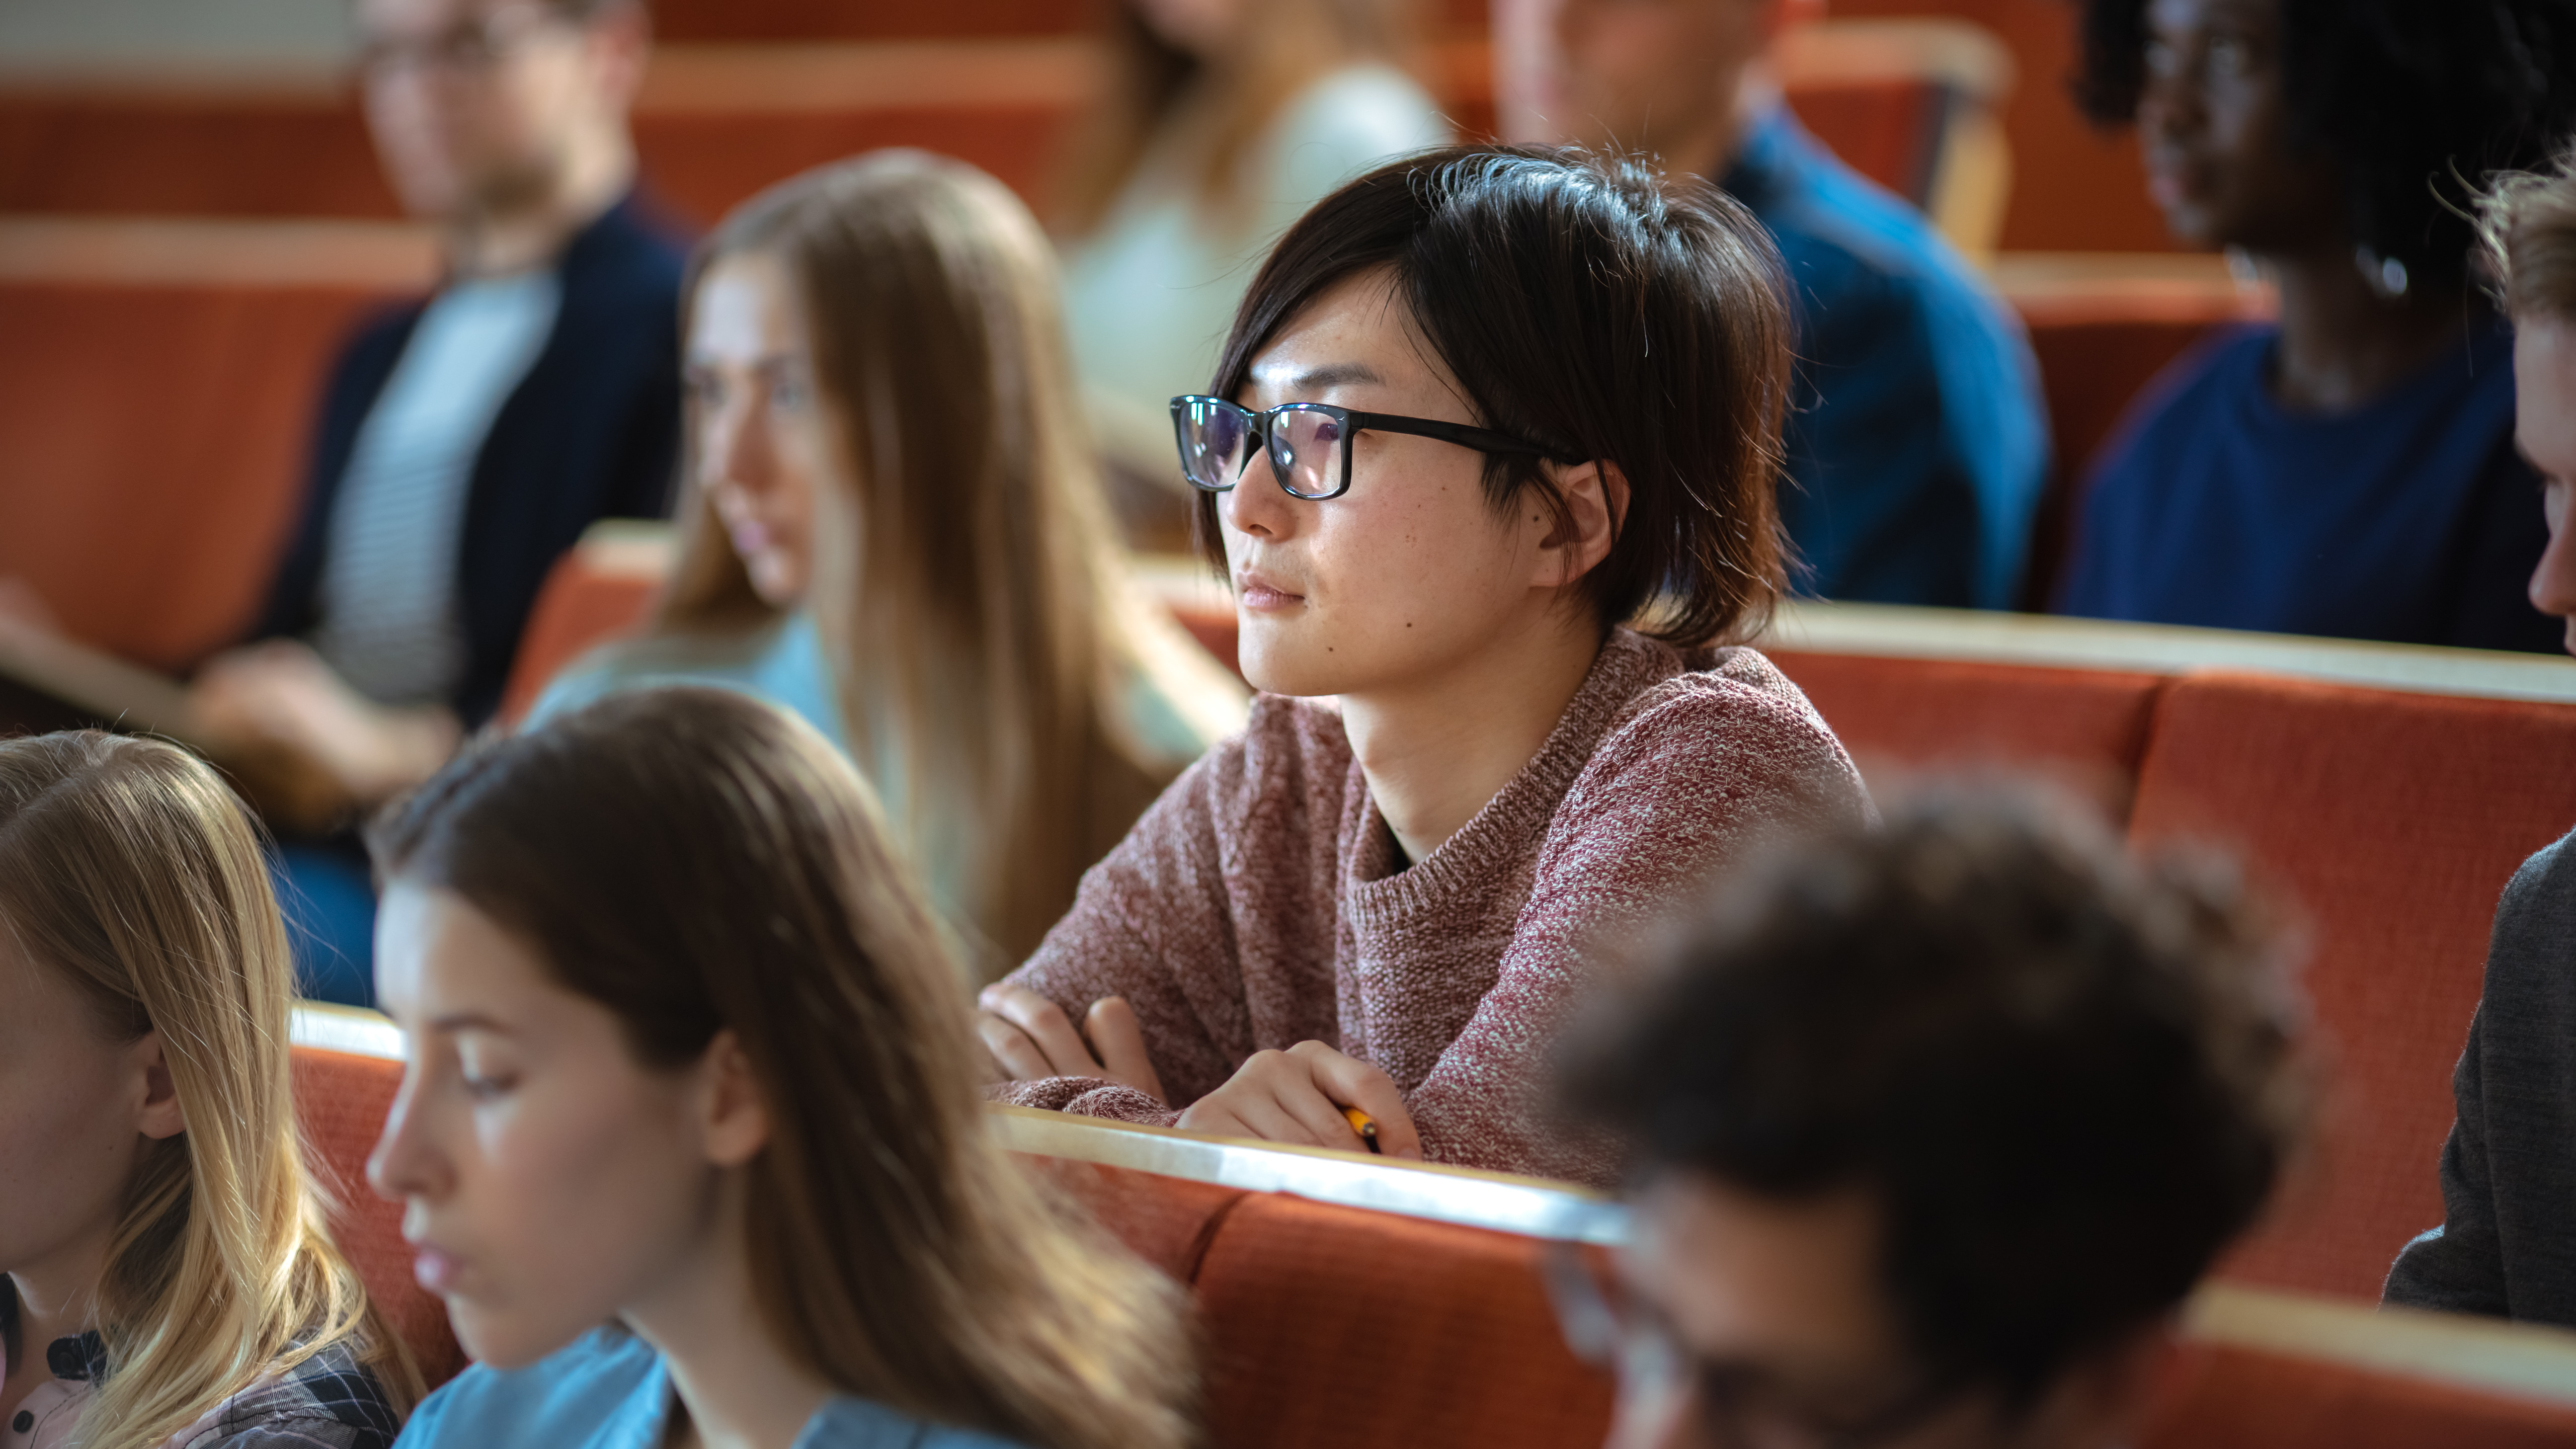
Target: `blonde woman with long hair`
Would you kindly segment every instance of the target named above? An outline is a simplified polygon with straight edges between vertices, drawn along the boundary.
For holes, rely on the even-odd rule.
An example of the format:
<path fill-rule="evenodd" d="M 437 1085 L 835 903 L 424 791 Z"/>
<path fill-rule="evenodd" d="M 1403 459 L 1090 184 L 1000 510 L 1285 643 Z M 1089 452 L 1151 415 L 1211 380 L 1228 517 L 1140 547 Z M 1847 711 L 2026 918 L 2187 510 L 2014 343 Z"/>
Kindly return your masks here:
<path fill-rule="evenodd" d="M 1125 483 L 1161 483 L 1177 514 L 1189 493 L 1171 466 L 1167 399 L 1206 387 L 1244 289 L 1267 246 L 1310 206 L 1342 182 L 1391 156 L 1449 142 L 1449 128 L 1426 93 L 1399 65 L 1408 47 L 1407 0 L 1116 0 L 1104 7 L 1108 81 L 1075 137 L 1061 176 L 1056 223 L 1063 244 L 1070 335 L 1095 422 Z M 1156 516 L 1132 490 L 1121 490 L 1121 506 L 1144 521 Z"/>
<path fill-rule="evenodd" d="M 626 693 L 465 755 L 377 828 L 372 843 L 386 890 L 377 966 L 380 997 L 411 1038 L 405 1079 L 369 1170 L 378 1191 L 404 1199 L 422 1281 L 445 1298 L 460 1341 L 479 1362 L 421 1406 L 404 1438 L 413 1449 L 576 1449 L 689 1444 L 765 1449 L 1182 1449 L 1194 1376 L 1176 1288 L 1095 1230 L 1062 1219 L 993 1140 L 977 1093 L 967 1010 L 932 918 L 856 773 L 811 727 L 738 691 L 678 687 Z"/>
<path fill-rule="evenodd" d="M 132 1449 L 156 1443 L 198 1449 L 241 1443 L 383 1449 L 420 1386 L 418 1373 L 326 1232 L 323 1203 L 305 1170 L 292 1111 L 287 1036 L 292 970 L 283 926 L 254 833 L 238 800 L 205 764 L 167 743 L 87 732 L 0 741 L 0 1273 L 0 1444 L 12 1449 Z"/>
<path fill-rule="evenodd" d="M 539 721 L 636 683 L 706 682 L 741 688 L 794 710 L 844 746 L 874 785 L 979 982 L 1017 963 L 1070 904 L 1076 882 L 1182 768 L 1245 719 L 1245 692 L 1157 606 L 1133 591 L 1102 500 L 1095 447 L 1066 364 L 1053 258 L 1035 221 L 1005 187 L 971 166 L 921 153 L 892 150 L 793 177 L 736 210 L 701 247 L 686 287 L 689 486 L 677 572 L 644 639 L 611 647 L 558 681 L 533 715 Z"/>

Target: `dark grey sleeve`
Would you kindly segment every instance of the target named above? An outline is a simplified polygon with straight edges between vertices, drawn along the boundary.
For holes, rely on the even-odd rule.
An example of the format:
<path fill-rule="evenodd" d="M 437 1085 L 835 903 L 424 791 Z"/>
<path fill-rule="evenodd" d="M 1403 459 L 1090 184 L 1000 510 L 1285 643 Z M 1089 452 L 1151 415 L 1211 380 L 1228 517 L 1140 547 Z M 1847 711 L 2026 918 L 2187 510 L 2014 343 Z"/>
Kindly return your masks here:
<path fill-rule="evenodd" d="M 2446 1214 L 2443 1225 L 2406 1245 L 2389 1273 L 2382 1298 L 2391 1305 L 2494 1315 L 2555 1324 L 2576 1324 L 2576 1113 L 2576 848 L 2573 835 L 2532 856 L 2509 883 L 2497 914 L 2479 1006 L 2454 1081 L 2456 1119 L 2439 1164 Z"/>
<path fill-rule="evenodd" d="M 2484 1007 L 2472 1019 L 2467 1045 L 2454 1071 L 2455 1121 L 2440 1156 L 2439 1173 L 2444 1202 L 2444 1222 L 2411 1240 L 2399 1254 L 2384 1283 L 2383 1303 L 2392 1306 L 2502 1316 L 2508 1311 L 2489 1172 L 2480 1062 Z"/>

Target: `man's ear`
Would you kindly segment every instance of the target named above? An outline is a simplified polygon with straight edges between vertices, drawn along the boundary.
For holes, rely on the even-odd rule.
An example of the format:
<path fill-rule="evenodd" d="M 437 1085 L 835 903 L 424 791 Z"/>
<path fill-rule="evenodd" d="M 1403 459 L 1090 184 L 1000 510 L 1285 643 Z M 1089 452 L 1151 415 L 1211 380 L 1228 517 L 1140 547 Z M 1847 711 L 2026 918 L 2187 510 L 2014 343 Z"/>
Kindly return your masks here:
<path fill-rule="evenodd" d="M 1540 587 L 1564 587 L 1582 578 L 1606 558 L 1624 521 L 1630 498 L 1629 483 L 1615 463 L 1601 460 L 1572 466 L 1550 462 L 1540 464 L 1565 504 L 1563 519 L 1551 517 L 1542 500 L 1528 500 L 1547 530 L 1539 543 L 1543 553 L 1539 577 L 1532 581 Z"/>
<path fill-rule="evenodd" d="M 718 1167 L 737 1167 L 751 1160 L 767 1144 L 770 1128 L 766 1107 L 747 1056 L 733 1031 L 727 1030 L 716 1034 L 698 1068 L 700 1125 L 708 1159 Z"/>
<path fill-rule="evenodd" d="M 131 1065 L 139 1074 L 141 1085 L 136 1122 L 137 1131 L 145 1137 L 159 1141 L 182 1134 L 187 1127 L 158 1031 L 148 1031 L 129 1048 Z"/>

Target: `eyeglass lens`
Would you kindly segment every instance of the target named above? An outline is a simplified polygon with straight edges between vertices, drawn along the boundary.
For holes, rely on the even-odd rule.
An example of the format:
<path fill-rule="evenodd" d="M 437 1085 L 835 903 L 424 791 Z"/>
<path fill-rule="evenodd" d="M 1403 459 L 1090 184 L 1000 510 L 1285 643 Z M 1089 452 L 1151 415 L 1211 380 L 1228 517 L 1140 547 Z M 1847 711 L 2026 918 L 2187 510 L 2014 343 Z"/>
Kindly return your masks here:
<path fill-rule="evenodd" d="M 1307 498 L 1329 497 L 1342 491 L 1343 423 L 1330 413 L 1308 406 L 1289 406 L 1268 414 L 1268 450 L 1278 478 L 1290 493 Z M 1245 471 L 1257 415 L 1212 399 L 1186 401 L 1179 406 L 1181 450 L 1186 477 L 1195 487 L 1221 492 L 1236 485 Z"/>

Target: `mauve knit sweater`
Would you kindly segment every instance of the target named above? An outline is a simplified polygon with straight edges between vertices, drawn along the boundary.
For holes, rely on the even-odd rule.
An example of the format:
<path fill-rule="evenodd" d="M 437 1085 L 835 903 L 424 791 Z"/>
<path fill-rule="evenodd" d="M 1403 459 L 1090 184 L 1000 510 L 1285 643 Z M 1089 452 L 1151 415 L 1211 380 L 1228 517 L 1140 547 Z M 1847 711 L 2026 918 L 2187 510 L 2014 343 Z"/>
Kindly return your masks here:
<path fill-rule="evenodd" d="M 1626 630 L 1614 631 L 1542 749 L 1458 832 L 1406 870 L 1335 713 L 1279 696 L 1257 696 L 1246 732 L 1214 748 L 1170 786 L 1124 841 L 1083 879 L 1074 907 L 1011 980 L 1053 1000 L 1078 1022 L 1096 999 L 1121 994 L 1133 1005 L 1165 1091 L 1184 1107 L 1222 1085 L 1251 1054 L 1315 1039 L 1384 1070 L 1404 1094 L 1428 1160 L 1604 1185 L 1616 1170 L 1608 1142 L 1565 1134 L 1538 1103 L 1554 1038 L 1593 972 L 1592 948 L 1631 939 L 1695 898 L 1751 844 L 1775 832 L 1866 816 L 1871 806 L 1849 757 L 1795 686 L 1752 648 L 1679 651 Z M 1179 1113 L 1140 1091 L 1094 1078 L 1056 1077 L 995 1088 L 998 1101 L 1167 1126 Z"/>

